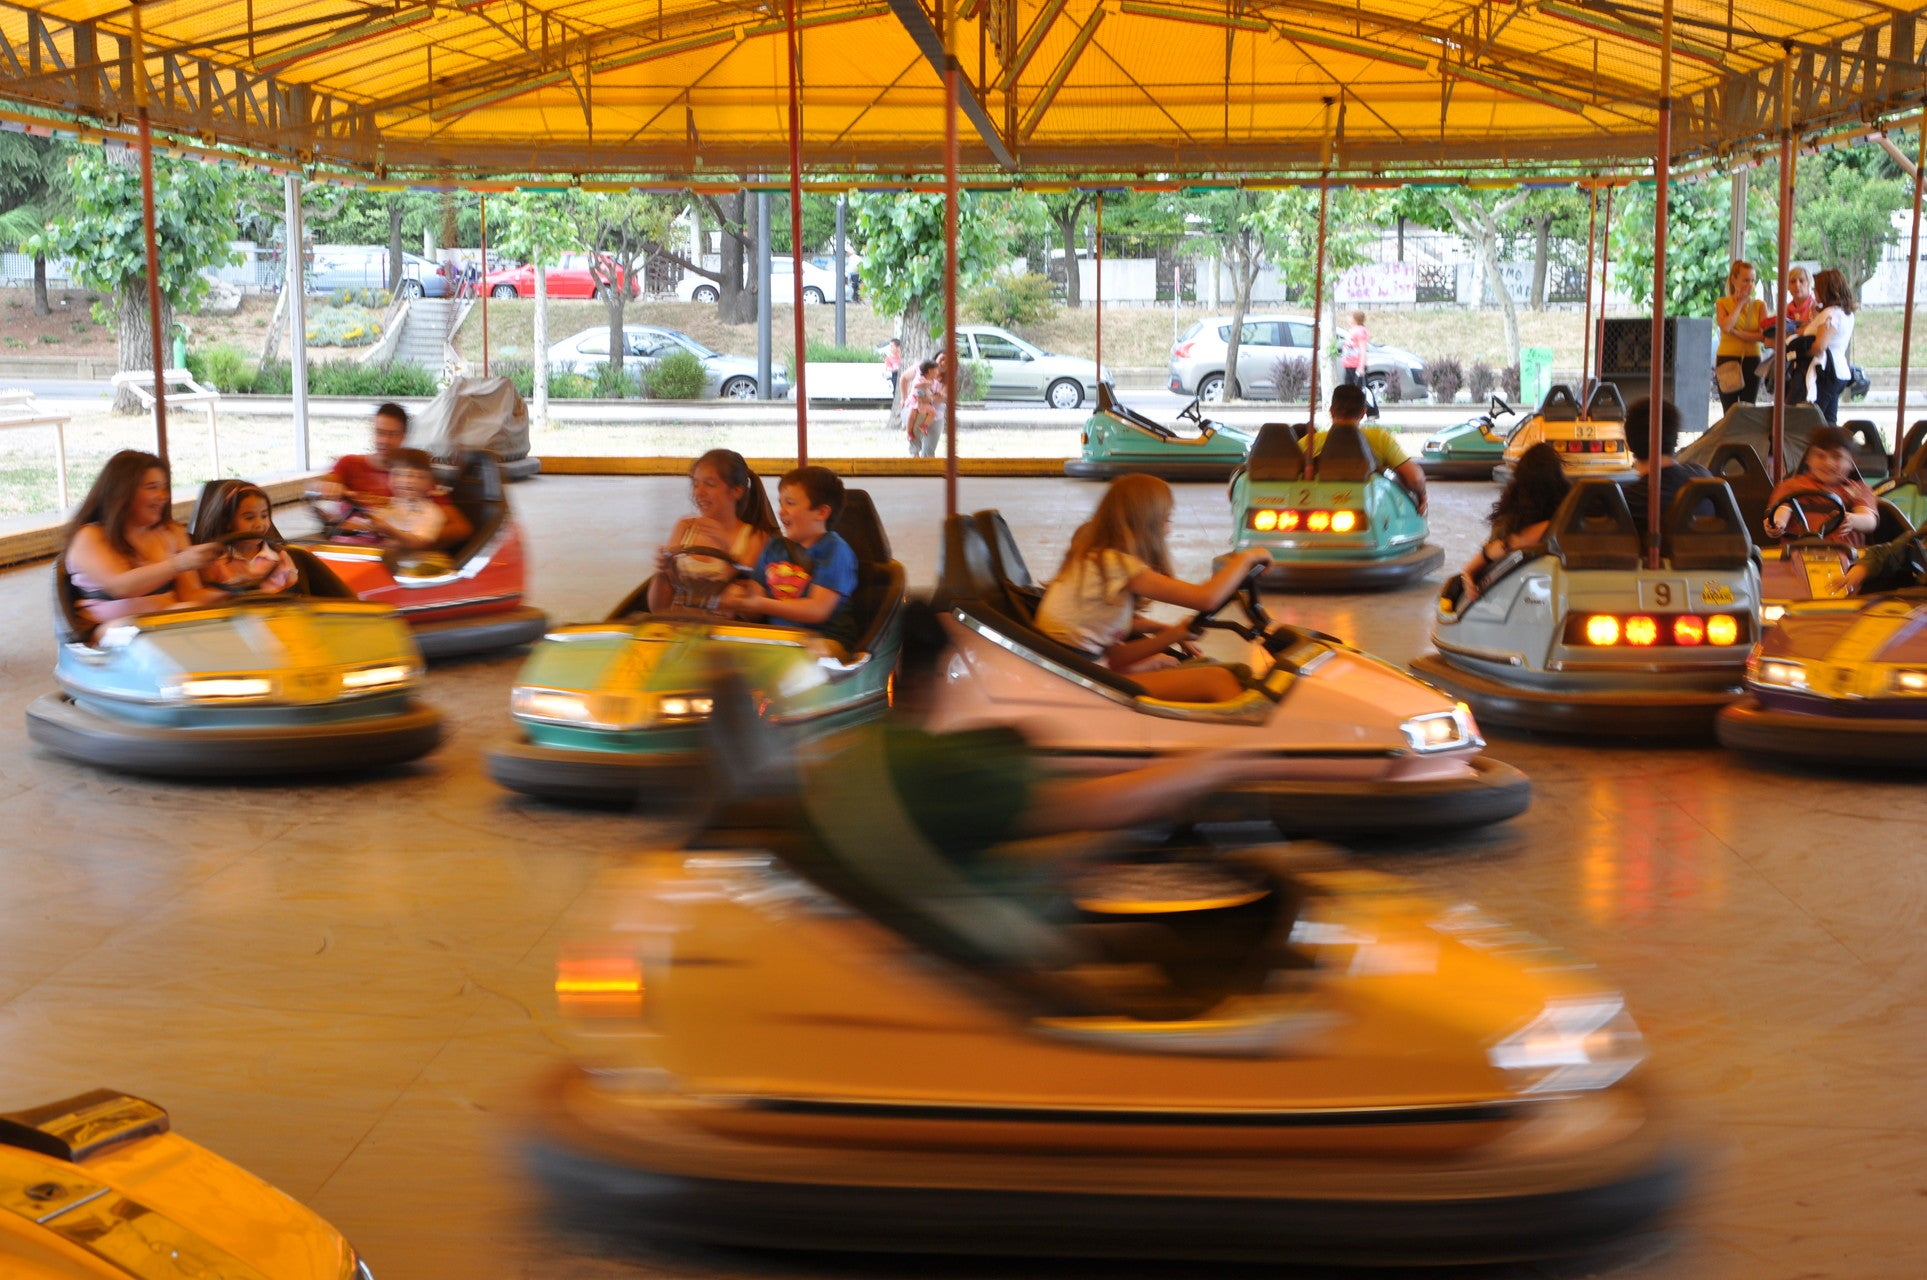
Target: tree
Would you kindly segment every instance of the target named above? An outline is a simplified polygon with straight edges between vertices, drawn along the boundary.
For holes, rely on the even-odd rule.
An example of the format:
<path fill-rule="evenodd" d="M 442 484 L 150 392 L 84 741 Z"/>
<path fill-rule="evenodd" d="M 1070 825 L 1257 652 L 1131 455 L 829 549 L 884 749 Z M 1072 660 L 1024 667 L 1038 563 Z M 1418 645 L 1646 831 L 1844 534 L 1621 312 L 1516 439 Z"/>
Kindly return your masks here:
<path fill-rule="evenodd" d="M 803 228 L 804 250 L 794 257 L 806 258 L 834 239 L 837 198 L 831 195 L 805 192 L 803 199 L 804 224 Z M 791 238 L 792 222 L 788 192 L 772 194 L 770 208 L 772 253 L 792 255 Z M 779 303 L 785 299 L 772 299 Z"/>
<path fill-rule="evenodd" d="M 1233 299 L 1228 336 L 1222 399 L 1227 402 L 1237 399 L 1240 393 L 1237 375 L 1243 320 L 1249 307 L 1251 294 L 1265 259 L 1265 235 L 1258 213 L 1276 193 L 1248 191 L 1240 187 L 1225 191 L 1208 192 L 1193 202 L 1195 212 L 1206 220 L 1205 233 L 1214 241 L 1217 255 L 1231 274 Z"/>
<path fill-rule="evenodd" d="M 74 145 L 17 133 L 0 133 L 0 205 L 6 208 L 0 216 L 0 239 L 22 246 L 35 238 L 50 220 L 62 216 L 72 205 L 66 165 L 74 150 Z M 41 316 L 52 315 L 46 280 L 46 253 L 33 253 L 35 312 Z"/>
<path fill-rule="evenodd" d="M 1855 292 L 1874 275 L 1888 246 L 1899 236 L 1892 215 L 1910 202 L 1911 190 L 1875 147 L 1837 149 L 1808 160 L 1796 177 L 1794 240 L 1795 256 L 1840 269 Z"/>
<path fill-rule="evenodd" d="M 1047 194 L 1041 197 L 1051 223 L 1060 235 L 1067 279 L 1066 290 L 1066 304 L 1074 309 L 1081 306 L 1081 272 L 1078 265 L 1079 231 L 1084 212 L 1093 204 L 1096 193 L 1088 190 L 1074 190 L 1068 192 Z"/>
<path fill-rule="evenodd" d="M 1437 190 L 1431 194 L 1458 234 L 1470 241 L 1479 262 L 1484 283 L 1500 304 L 1509 363 L 1516 366 L 1521 363 L 1521 343 L 1516 306 L 1500 269 L 1499 247 L 1508 219 L 1534 193 L 1530 187 L 1507 192 L 1467 189 Z"/>
<path fill-rule="evenodd" d="M 623 332 L 627 302 L 638 294 L 649 257 L 659 254 L 680 207 L 677 201 L 662 196 L 632 191 L 620 194 L 571 193 L 567 212 L 578 241 L 591 249 L 591 273 L 597 297 L 604 303 L 610 330 L 610 365 L 612 377 L 621 377 L 626 345 Z"/>
<path fill-rule="evenodd" d="M 78 282 L 113 297 L 118 323 L 119 369 L 124 372 L 150 370 L 152 361 L 138 152 L 131 148 L 97 149 L 79 149 L 68 164 L 74 204 L 70 215 L 52 220 L 27 251 L 70 258 Z M 233 171 L 214 164 L 158 158 L 154 161 L 155 209 L 163 329 L 171 324 L 172 311 L 195 304 L 208 289 L 203 269 L 231 263 L 236 187 Z M 114 402 L 117 412 L 137 412 L 140 406 L 131 392 L 123 390 Z"/>
<path fill-rule="evenodd" d="M 864 280 L 878 315 L 900 315 L 904 370 L 912 370 L 934 352 L 942 320 L 945 268 L 945 197 L 937 194 L 868 193 L 852 198 L 857 240 L 864 258 Z M 955 287 L 960 294 L 989 277 L 1010 255 L 1009 243 L 1042 229 L 1045 215 L 1038 197 L 1020 192 L 964 192 L 960 197 L 958 224 L 958 276 Z M 893 426 L 900 411 L 900 388 L 890 417 Z"/>
<path fill-rule="evenodd" d="M 1516 213 L 1520 229 L 1532 236 L 1533 265 L 1528 304 L 1536 313 L 1546 310 L 1551 242 L 1555 235 L 1562 239 L 1576 241 L 1586 236 L 1590 203 L 1584 191 L 1576 187 L 1532 188 Z"/>
<path fill-rule="evenodd" d="M 546 427 L 548 410 L 547 305 L 546 268 L 577 242 L 577 228 L 570 219 L 566 198 L 558 194 L 522 191 L 501 201 L 505 224 L 498 237 L 502 252 L 532 264 L 535 288 L 533 350 L 533 423 Z"/>
<path fill-rule="evenodd" d="M 1668 213 L 1666 309 L 1670 315 L 1711 316 L 1718 298 L 1723 296 L 1730 264 L 1731 184 L 1723 174 L 1710 174 L 1702 180 L 1671 183 Z M 1653 295 L 1654 193 L 1650 184 L 1634 186 L 1621 194 L 1613 214 L 1613 268 L 1616 281 L 1640 308 L 1651 308 Z M 1775 279 L 1777 256 L 1777 229 L 1774 205 L 1777 179 L 1749 183 L 1744 247 L 1763 279 Z M 1766 174 L 1778 166 L 1769 166 L 1760 171 Z"/>

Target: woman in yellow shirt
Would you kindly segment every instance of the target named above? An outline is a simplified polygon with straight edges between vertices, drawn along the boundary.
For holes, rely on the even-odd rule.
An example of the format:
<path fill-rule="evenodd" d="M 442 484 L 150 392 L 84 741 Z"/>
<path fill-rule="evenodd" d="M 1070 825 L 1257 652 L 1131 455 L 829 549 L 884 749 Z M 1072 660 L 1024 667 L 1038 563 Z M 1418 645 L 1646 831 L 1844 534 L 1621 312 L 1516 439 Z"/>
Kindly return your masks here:
<path fill-rule="evenodd" d="M 1737 403 L 1755 404 L 1760 384 L 1758 373 L 1766 315 L 1763 303 L 1753 296 L 1757 278 L 1754 267 L 1746 261 L 1734 261 L 1729 271 L 1726 296 L 1717 300 L 1715 318 L 1720 337 L 1716 355 L 1715 378 L 1723 411 L 1729 410 Z"/>

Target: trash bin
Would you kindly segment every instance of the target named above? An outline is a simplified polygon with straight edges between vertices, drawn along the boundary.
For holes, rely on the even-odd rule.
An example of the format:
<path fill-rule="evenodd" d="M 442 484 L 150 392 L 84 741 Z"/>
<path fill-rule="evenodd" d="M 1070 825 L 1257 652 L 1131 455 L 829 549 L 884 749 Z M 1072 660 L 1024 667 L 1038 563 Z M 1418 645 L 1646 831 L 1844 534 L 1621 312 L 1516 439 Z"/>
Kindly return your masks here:
<path fill-rule="evenodd" d="M 1553 357 L 1553 349 L 1542 346 L 1528 346 L 1521 349 L 1521 405 L 1537 405 L 1543 400 L 1550 386 Z"/>

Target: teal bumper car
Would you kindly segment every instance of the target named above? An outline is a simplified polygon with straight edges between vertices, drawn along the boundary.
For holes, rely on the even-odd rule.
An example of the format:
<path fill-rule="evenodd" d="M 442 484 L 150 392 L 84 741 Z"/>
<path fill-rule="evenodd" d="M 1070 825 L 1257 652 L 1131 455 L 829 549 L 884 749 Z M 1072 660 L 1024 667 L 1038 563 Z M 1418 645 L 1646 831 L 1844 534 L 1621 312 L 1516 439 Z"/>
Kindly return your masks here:
<path fill-rule="evenodd" d="M 1351 424 L 1333 425 L 1317 458 L 1308 457 L 1299 443 L 1299 427 L 1269 423 L 1260 430 L 1245 466 L 1233 477 L 1230 496 L 1234 519 L 1233 549 L 1264 547 L 1275 561 L 1264 579 L 1267 586 L 1296 591 L 1368 591 L 1400 588 L 1440 568 L 1443 550 L 1427 541 L 1428 524 L 1405 488 L 1380 466 L 1364 436 Z"/>
<path fill-rule="evenodd" d="M 1621 487 L 1608 481 L 1581 481 L 1555 514 L 1544 546 L 1518 550 L 1486 570 L 1469 605 L 1456 577 L 1439 599 L 1433 636 L 1436 652 L 1413 661 L 1414 672 L 1470 705 L 1484 726 L 1605 738 L 1709 735 L 1719 710 L 1739 695 L 1748 650 L 1758 633 L 1760 576 L 1738 507 L 1724 482 L 1698 478 L 1680 489 L 1661 526 L 1661 567 L 1647 568 L 1640 533 Z"/>
<path fill-rule="evenodd" d="M 906 582 L 867 492 L 851 489 L 835 527 L 856 553 L 863 574 L 852 602 L 859 632 L 848 661 L 818 655 L 797 628 L 648 613 L 647 581 L 619 605 L 605 622 L 562 626 L 533 648 L 517 677 L 510 699 L 515 735 L 488 755 L 489 772 L 498 783 L 519 793 L 551 801 L 652 808 L 701 791 L 706 775 L 701 739 L 712 705 L 707 691 L 720 664 L 740 673 L 772 720 L 812 734 L 877 718 L 887 710 L 900 636 L 900 609 Z M 696 549 L 684 554 L 724 556 Z"/>
<path fill-rule="evenodd" d="M 441 716 L 416 699 L 424 663 L 407 627 L 391 607 L 361 602 L 320 562 L 299 547 L 286 548 L 301 576 L 291 590 L 271 595 L 237 595 L 232 602 L 115 620 L 97 628 L 81 614 L 63 559 L 54 563 L 57 691 L 39 697 L 26 711 L 30 739 L 54 753 L 98 766 L 138 774 L 211 780 L 365 770 L 410 761 L 431 751 L 441 740 Z"/>
<path fill-rule="evenodd" d="M 1418 461 L 1429 480 L 1487 480 L 1503 458 L 1507 442 L 1515 431 L 1531 417 L 1531 411 L 1514 410 L 1501 396 L 1493 395 L 1485 412 L 1437 432 L 1424 442 Z"/>
<path fill-rule="evenodd" d="M 1901 467 L 1875 491 L 1883 500 L 1892 504 L 1915 528 L 1927 521 L 1927 419 L 1911 425 L 1899 452 Z"/>
<path fill-rule="evenodd" d="M 1086 422 L 1082 435 L 1082 455 L 1065 463 L 1065 474 L 1074 478 L 1106 480 L 1130 473 L 1150 474 L 1167 480 L 1218 482 L 1226 479 L 1243 463 L 1251 442 L 1248 434 L 1203 418 L 1196 398 L 1177 416 L 1180 423 L 1189 422 L 1189 427 L 1162 425 L 1120 403 L 1108 383 L 1099 383 L 1096 410 Z"/>

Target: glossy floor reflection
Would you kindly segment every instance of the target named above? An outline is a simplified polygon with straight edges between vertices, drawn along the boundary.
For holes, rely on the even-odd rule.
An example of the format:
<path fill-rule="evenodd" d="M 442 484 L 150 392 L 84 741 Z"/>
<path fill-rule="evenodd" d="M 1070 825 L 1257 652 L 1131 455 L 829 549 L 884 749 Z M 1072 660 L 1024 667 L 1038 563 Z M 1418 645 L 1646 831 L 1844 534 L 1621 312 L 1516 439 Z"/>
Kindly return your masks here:
<path fill-rule="evenodd" d="M 863 1276 L 1065 1274 L 1065 1269 L 648 1256 L 551 1228 L 516 1170 L 512 1114 L 528 1080 L 560 1055 L 548 988 L 558 927 L 598 870 L 652 838 L 645 823 L 512 801 L 485 779 L 480 755 L 503 728 L 514 655 L 437 667 L 428 694 L 449 718 L 450 741 L 416 769 L 346 785 L 172 785 L 118 778 L 42 755 L 27 745 L 22 712 L 51 682 L 45 565 L 0 574 L 0 1110 L 108 1084 L 166 1104 L 182 1129 L 315 1206 L 361 1247 L 382 1280 L 743 1274 Z M 1736 1280 L 1914 1277 L 1927 1272 L 1927 837 L 1927 787 L 1904 781 L 1862 781 L 1762 771 L 1711 748 L 1627 750 L 1502 740 L 1493 751 L 1535 777 L 1536 807 L 1505 829 L 1445 845 L 1370 856 L 1588 955 L 1626 989 L 1680 1110 L 1702 1142 L 1704 1179 L 1673 1233 L 1569 1264 L 1483 1271 L 1483 1276 L 1616 1276 Z M 538 601 L 560 620 L 598 616 L 648 570 L 654 542 L 685 506 L 678 479 L 546 478 L 511 491 L 532 535 Z M 965 479 L 964 507 L 1001 506 L 1042 576 L 1099 490 L 1064 481 Z M 1401 661 L 1424 648 L 1429 588 L 1389 596 L 1274 599 L 1277 608 Z M 868 482 L 915 587 L 934 578 L 941 486 L 930 480 Z M 1222 487 L 1184 486 L 1174 544 L 1180 571 L 1196 577 L 1229 534 Z M 1453 566 L 1466 559 L 1492 488 L 1438 485 L 1433 524 Z M 1070 1268 L 1078 1276 L 1215 1274 L 1223 1269 Z"/>

